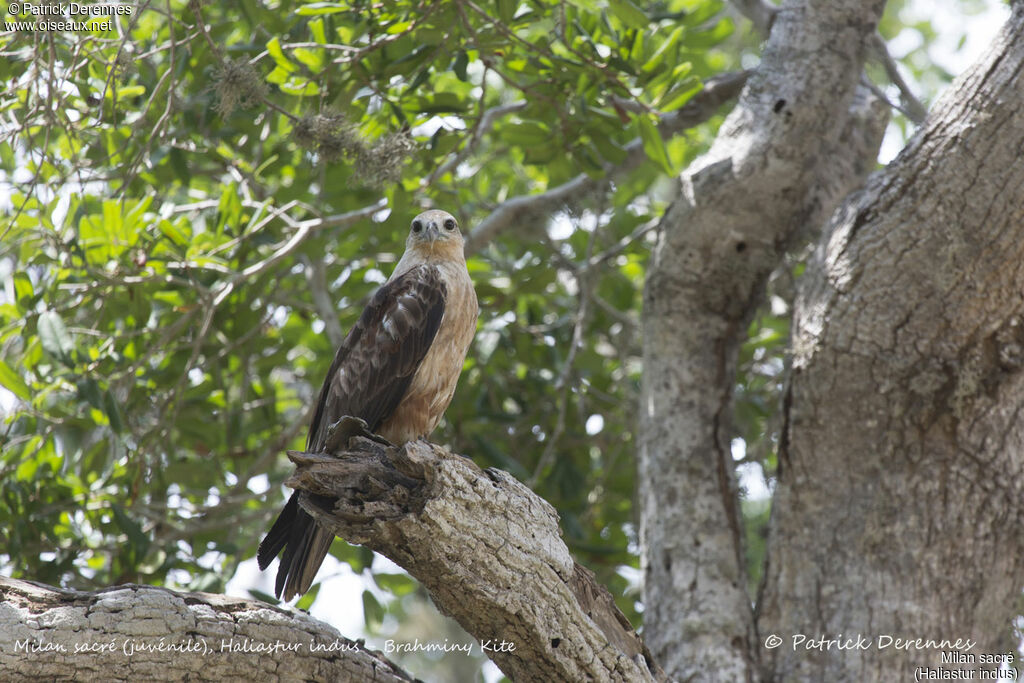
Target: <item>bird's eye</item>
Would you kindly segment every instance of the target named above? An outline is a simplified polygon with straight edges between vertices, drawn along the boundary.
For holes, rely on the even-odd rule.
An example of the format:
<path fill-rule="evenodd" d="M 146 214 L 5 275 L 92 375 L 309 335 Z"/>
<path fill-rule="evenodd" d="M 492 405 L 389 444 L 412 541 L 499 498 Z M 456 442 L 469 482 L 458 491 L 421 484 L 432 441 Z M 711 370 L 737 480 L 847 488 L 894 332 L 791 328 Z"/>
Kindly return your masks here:
<path fill-rule="evenodd" d="M 422 223 L 418 220 L 414 220 L 412 224 L 412 230 L 414 233 L 418 233 L 422 231 Z"/>
<path fill-rule="evenodd" d="M 455 229 L 456 223 L 454 219 L 450 218 L 444 221 L 444 225 L 445 229 L 451 231 Z"/>

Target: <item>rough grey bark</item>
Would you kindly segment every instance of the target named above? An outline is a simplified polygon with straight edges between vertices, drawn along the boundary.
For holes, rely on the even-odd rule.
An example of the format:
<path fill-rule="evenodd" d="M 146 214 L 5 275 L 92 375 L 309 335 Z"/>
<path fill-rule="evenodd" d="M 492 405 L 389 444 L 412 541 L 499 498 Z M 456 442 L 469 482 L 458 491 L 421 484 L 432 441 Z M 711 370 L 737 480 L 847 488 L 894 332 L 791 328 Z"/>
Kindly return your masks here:
<path fill-rule="evenodd" d="M 956 82 L 934 107 L 925 124 L 899 158 L 837 212 L 800 287 L 794 326 L 794 356 L 760 628 L 784 638 L 783 645 L 766 656 L 766 669 L 773 678 L 790 681 L 910 680 L 917 666 L 937 667 L 952 644 L 921 649 L 879 648 L 878 637 L 973 640 L 973 653 L 1011 652 L 1010 623 L 1024 579 L 1024 133 L 1024 5 L 1020 2 L 987 56 Z M 841 652 L 792 649 L 791 634 L 832 635 L 866 636 L 872 647 Z"/>
<path fill-rule="evenodd" d="M 576 564 L 562 540 L 556 510 L 522 484 L 501 470 L 482 470 L 469 459 L 420 440 L 396 449 L 359 437 L 332 455 L 289 453 L 299 470 L 287 483 L 305 492 L 300 503 L 324 526 L 349 542 L 362 544 L 392 559 L 422 583 L 441 612 L 455 619 L 488 650 L 486 654 L 515 681 L 659 681 L 665 678 L 605 588 L 596 583 L 592 573 Z"/>
<path fill-rule="evenodd" d="M 222 681 L 233 680 L 307 681 L 311 680 L 405 682 L 413 678 L 358 642 L 347 640 L 332 628 L 305 615 L 282 610 L 266 604 L 204 593 L 181 593 L 161 588 L 127 585 L 90 593 L 55 589 L 38 583 L 0 577 L 0 670 L 4 681 L 45 680 L 153 681 L 158 680 Z"/>
<path fill-rule="evenodd" d="M 763 299 L 764 284 L 792 242 L 806 235 L 871 168 L 887 117 L 872 96 L 857 90 L 863 63 L 883 2 L 816 2 L 799 0 L 785 4 L 775 19 L 762 60 L 708 153 L 683 174 L 683 194 L 667 211 L 648 271 L 644 302 L 644 373 L 638 477 L 642 563 L 645 580 L 645 637 L 659 663 L 676 679 L 751 680 L 757 673 L 758 646 L 743 562 L 742 529 L 731 456 L 729 419 L 737 353 L 751 315 Z"/>

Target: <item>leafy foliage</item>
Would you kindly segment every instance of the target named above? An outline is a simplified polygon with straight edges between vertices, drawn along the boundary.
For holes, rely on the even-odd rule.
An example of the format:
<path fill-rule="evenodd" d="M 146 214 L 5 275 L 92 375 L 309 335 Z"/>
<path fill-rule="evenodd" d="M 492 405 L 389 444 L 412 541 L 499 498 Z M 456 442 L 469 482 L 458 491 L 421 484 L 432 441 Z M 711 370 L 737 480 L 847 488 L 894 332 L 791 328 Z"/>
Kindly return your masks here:
<path fill-rule="evenodd" d="M 559 212 L 530 212 L 473 254 L 469 264 L 483 308 L 479 331 L 446 421 L 433 438 L 524 479 L 560 510 L 568 544 L 639 619 L 620 567 L 637 565 L 632 519 L 634 415 L 640 371 L 638 315 L 647 251 L 672 186 L 668 177 L 704 148 L 717 121 L 665 141 L 655 127 L 659 117 L 677 110 L 715 73 L 736 67 L 757 41 L 738 32 L 719 0 L 560 2 L 553 0 L 223 3 L 169 1 L 115 20 L 121 31 L 2 33 L 0 170 L 9 195 L 0 199 L 0 269 L 6 287 L 0 301 L 0 380 L 9 409 L 0 436 L 0 524 L 4 565 L 16 576 L 85 588 L 132 581 L 218 591 L 255 547 L 283 499 L 280 484 L 291 469 L 281 452 L 301 446 L 312 400 L 339 340 L 397 257 L 410 219 L 427 205 L 451 210 L 469 231 L 506 199 L 544 192 L 580 177 L 604 178 L 638 138 L 648 158 L 644 164 L 567 202 Z M 768 462 L 788 324 L 783 287 L 780 307 L 753 324 L 737 390 L 737 431 L 755 460 Z M 336 541 L 332 552 L 359 572 L 371 566 L 368 552 Z M 381 589 L 408 592 L 403 581 L 377 576 Z M 369 593 L 367 614 L 380 617 L 381 604 Z"/>
<path fill-rule="evenodd" d="M 616 566 L 637 562 L 631 554 L 632 415 L 639 373 L 636 320 L 647 246 L 634 236 L 653 226 L 662 203 L 652 188 L 696 150 L 683 138 L 664 144 L 654 126 L 658 116 L 677 109 L 729 60 L 711 48 L 733 30 L 717 2 L 673 2 L 644 9 L 633 3 L 465 2 L 448 3 L 284 2 L 270 10 L 258 3 L 147 8 L 122 23 L 125 33 L 16 33 L 5 37 L 3 112 L 19 125 L 0 142 L 11 194 L 2 229 L 9 298 L 2 304 L 3 384 L 19 401 L 5 425 L 0 523 L 8 530 L 4 551 L 17 575 L 85 588 L 132 580 L 220 590 L 241 559 L 249 558 L 282 497 L 278 485 L 291 470 L 281 451 L 302 445 L 308 407 L 333 355 L 333 315 L 347 329 L 400 251 L 410 218 L 428 204 L 450 209 L 471 229 L 504 198 L 546 190 L 583 173 L 600 178 L 638 135 L 651 159 L 607 191 L 578 198 L 561 213 L 554 233 L 542 215 L 528 218 L 470 260 L 483 308 L 479 335 L 439 440 L 527 479 L 560 509 L 570 545 L 622 592 Z M 360 571 L 370 564 L 366 552 L 338 542 L 334 553 Z M 488 118 L 486 111 L 509 105 L 509 113 Z"/>

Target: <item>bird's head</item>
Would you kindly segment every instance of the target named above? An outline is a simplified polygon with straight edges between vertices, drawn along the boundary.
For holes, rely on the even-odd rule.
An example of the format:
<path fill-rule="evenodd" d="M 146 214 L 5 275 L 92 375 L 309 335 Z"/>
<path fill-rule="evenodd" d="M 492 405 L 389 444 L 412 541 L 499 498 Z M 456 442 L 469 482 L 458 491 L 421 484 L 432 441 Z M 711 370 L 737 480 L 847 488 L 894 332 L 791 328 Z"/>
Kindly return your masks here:
<path fill-rule="evenodd" d="M 426 258 L 461 258 L 464 250 L 464 240 L 456 220 L 451 214 L 440 210 L 428 210 L 415 217 L 411 224 L 409 235 L 406 244 L 407 250 L 411 250 Z"/>

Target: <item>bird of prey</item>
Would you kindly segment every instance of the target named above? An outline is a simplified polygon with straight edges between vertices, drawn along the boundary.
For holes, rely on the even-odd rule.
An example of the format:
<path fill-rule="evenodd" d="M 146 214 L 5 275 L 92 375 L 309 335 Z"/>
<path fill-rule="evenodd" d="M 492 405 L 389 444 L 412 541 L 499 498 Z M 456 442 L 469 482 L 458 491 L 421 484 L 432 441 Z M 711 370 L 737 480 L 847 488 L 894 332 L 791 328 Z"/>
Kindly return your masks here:
<path fill-rule="evenodd" d="M 452 399 L 465 357 L 477 327 L 478 303 L 464 256 L 464 241 L 455 218 L 445 211 L 429 210 L 413 219 L 404 254 L 387 282 L 379 288 L 339 348 L 324 380 L 307 438 L 307 452 L 321 452 L 326 444 L 329 427 L 345 415 L 363 419 L 371 431 L 396 445 L 428 436 L 436 427 Z M 261 543 L 256 558 L 263 571 L 283 549 L 274 592 L 287 600 L 308 590 L 333 541 L 333 534 L 323 529 L 300 507 L 296 490 Z"/>

